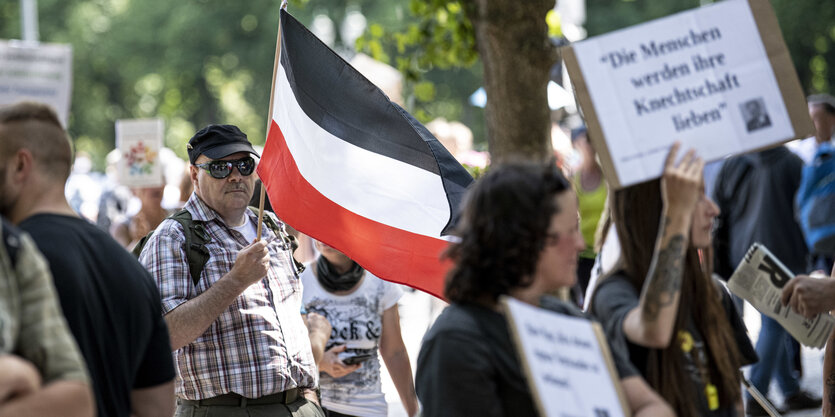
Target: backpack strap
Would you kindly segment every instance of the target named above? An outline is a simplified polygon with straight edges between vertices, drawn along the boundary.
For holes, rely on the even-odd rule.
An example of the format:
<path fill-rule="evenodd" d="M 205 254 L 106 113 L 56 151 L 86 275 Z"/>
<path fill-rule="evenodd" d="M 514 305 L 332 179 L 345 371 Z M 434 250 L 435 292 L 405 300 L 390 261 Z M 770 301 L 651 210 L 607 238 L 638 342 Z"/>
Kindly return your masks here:
<path fill-rule="evenodd" d="M 210 257 L 206 244 L 211 240 L 205 229 L 203 222 L 193 220 L 190 212 L 184 209 L 168 217 L 180 223 L 183 229 L 185 240 L 184 247 L 191 277 L 195 286 L 198 284 L 203 270 Z"/>
<path fill-rule="evenodd" d="M 20 233 L 3 218 L 2 225 L 2 236 L 3 244 L 11 262 L 12 269 L 16 268 L 17 261 L 20 248 Z"/>
<path fill-rule="evenodd" d="M 210 258 L 210 254 L 206 246 L 211 239 L 205 229 L 204 222 L 193 219 L 189 211 L 183 209 L 167 217 L 178 222 L 183 228 L 185 240 L 183 247 L 186 253 L 190 275 L 195 286 L 198 284 L 206 264 Z M 264 224 L 282 239 L 285 249 L 290 249 L 296 270 L 296 274 L 300 274 L 304 269 L 304 265 L 293 259 L 292 254 L 298 247 L 298 243 L 292 235 L 287 234 L 282 224 L 277 223 L 272 217 L 265 213 Z M 151 231 L 137 243 L 133 250 L 134 255 L 138 257 L 153 232 Z M 254 207 L 248 207 L 257 215 L 259 210 Z"/>
<path fill-rule="evenodd" d="M 210 240 L 202 221 L 196 221 L 192 219 L 191 213 L 183 209 L 167 217 L 176 221 L 182 226 L 185 240 L 183 247 L 186 253 L 186 257 L 188 262 L 190 275 L 195 286 L 198 284 L 203 270 L 210 257 L 210 255 L 206 245 Z M 154 232 L 154 230 L 152 230 L 138 242 L 131 251 L 133 255 L 138 258 L 143 249 Z"/>

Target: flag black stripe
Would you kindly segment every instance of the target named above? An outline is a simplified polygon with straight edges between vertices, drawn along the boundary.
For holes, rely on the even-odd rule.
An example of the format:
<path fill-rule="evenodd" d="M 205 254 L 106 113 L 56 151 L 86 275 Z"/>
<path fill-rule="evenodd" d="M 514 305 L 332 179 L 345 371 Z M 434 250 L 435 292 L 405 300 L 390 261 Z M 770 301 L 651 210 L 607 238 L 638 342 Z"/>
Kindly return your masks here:
<path fill-rule="evenodd" d="M 334 136 L 361 148 L 414 166 L 440 176 L 450 203 L 452 216 L 445 232 L 457 223 L 460 202 L 466 189 L 473 181 L 471 177 L 428 130 L 402 108 L 388 99 L 384 93 L 329 48 L 287 12 L 282 9 L 281 14 L 282 45 L 280 61 L 298 104 L 308 117 Z M 287 98 L 275 97 L 280 100 Z"/>

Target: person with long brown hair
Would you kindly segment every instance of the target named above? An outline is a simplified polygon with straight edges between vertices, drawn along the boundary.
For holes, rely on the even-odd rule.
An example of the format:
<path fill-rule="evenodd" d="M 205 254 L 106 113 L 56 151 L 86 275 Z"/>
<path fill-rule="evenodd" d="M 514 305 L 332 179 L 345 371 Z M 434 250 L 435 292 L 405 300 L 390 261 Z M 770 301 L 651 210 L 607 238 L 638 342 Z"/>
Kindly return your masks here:
<path fill-rule="evenodd" d="M 460 241 L 452 244 L 446 254 L 455 264 L 447 279 L 445 294 L 451 304 L 439 317 L 424 338 L 418 360 L 416 388 L 425 416 L 534 416 L 538 414 L 510 335 L 506 319 L 499 309 L 499 296 L 506 295 L 530 304 L 568 315 L 584 316 L 575 306 L 544 295 L 558 288 L 572 286 L 576 280 L 577 255 L 586 247 L 579 228 L 577 197 L 568 181 L 555 165 L 513 163 L 494 167 L 467 193 L 461 222 L 456 228 Z M 633 416 L 672 416 L 672 411 L 649 386 L 630 363 L 626 353 L 613 344 L 612 351 L 621 384 Z"/>
<path fill-rule="evenodd" d="M 756 355 L 745 332 L 745 328 L 726 290 L 712 276 L 711 255 L 698 251 L 710 249 L 713 219 L 720 213 L 718 207 L 705 195 L 703 179 L 704 162 L 691 149 L 679 163 L 675 162 L 680 144 L 675 144 L 668 154 L 662 178 L 627 187 L 614 192 L 611 203 L 612 215 L 622 251 L 619 269 L 600 281 L 593 296 L 590 311 L 603 322 L 609 337 L 615 340 L 625 340 L 631 360 L 651 385 L 674 409 L 680 417 L 742 415 L 742 402 L 739 367 L 756 360 Z"/>

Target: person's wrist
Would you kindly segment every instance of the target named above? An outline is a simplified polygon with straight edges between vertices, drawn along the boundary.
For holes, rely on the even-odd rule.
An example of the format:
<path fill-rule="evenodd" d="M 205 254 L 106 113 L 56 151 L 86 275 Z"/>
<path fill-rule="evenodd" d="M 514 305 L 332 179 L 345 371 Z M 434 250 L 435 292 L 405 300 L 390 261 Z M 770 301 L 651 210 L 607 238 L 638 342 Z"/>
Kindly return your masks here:
<path fill-rule="evenodd" d="M 664 224 L 667 230 L 677 230 L 683 232 L 689 232 L 690 224 L 692 220 L 692 207 L 689 209 L 683 206 L 670 205 L 672 206 L 665 206 L 662 211 L 662 218 L 665 223 Z"/>
<path fill-rule="evenodd" d="M 228 274 L 224 277 L 226 282 L 236 294 L 242 293 L 248 286 L 244 281 L 236 269 L 233 267 Z"/>
<path fill-rule="evenodd" d="M 305 398 L 309 401 L 314 403 L 318 405 L 320 405 L 319 395 L 318 394 L 318 390 L 310 388 L 302 388 L 302 396 Z"/>

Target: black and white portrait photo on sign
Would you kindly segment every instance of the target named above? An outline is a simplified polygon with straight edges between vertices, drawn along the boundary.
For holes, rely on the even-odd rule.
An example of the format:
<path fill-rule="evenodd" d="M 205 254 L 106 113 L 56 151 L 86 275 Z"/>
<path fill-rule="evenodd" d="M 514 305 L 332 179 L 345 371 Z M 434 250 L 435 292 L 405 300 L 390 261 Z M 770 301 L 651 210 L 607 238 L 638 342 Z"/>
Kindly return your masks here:
<path fill-rule="evenodd" d="M 771 126 L 771 121 L 765 107 L 764 100 L 761 98 L 756 98 L 744 102 L 740 104 L 740 110 L 746 124 L 746 128 L 748 132 L 754 131 Z"/>

